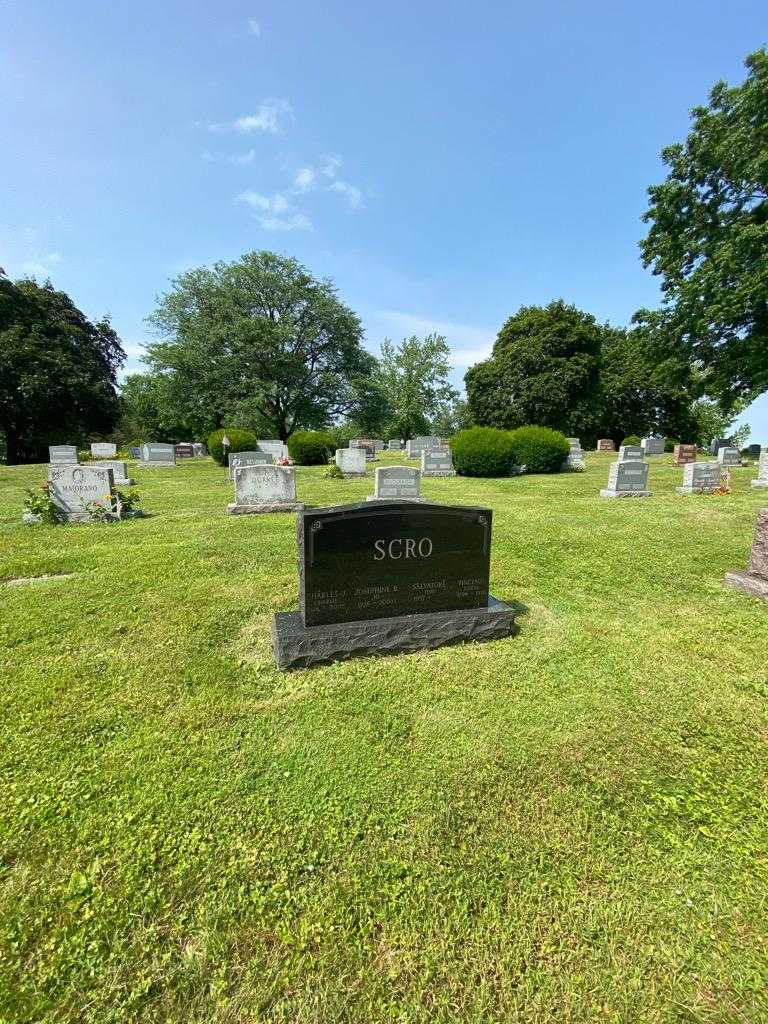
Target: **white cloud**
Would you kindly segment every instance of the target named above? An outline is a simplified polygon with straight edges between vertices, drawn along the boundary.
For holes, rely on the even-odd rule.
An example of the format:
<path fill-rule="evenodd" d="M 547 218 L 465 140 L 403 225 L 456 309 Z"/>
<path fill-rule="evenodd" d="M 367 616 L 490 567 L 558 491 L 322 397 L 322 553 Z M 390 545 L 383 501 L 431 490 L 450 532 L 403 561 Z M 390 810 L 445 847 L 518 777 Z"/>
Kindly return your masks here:
<path fill-rule="evenodd" d="M 238 195 L 237 200 L 252 208 L 260 225 L 267 230 L 283 231 L 300 230 L 312 230 L 312 222 L 300 211 L 295 209 L 284 195 L 278 192 L 270 196 L 248 190 Z"/>
<path fill-rule="evenodd" d="M 375 311 L 374 316 L 391 330 L 402 336 L 416 335 L 421 336 L 434 332 L 443 335 L 451 347 L 451 364 L 458 368 L 468 367 L 490 356 L 497 331 L 491 329 L 451 321 L 435 320 L 404 312 L 387 310 Z"/>
<path fill-rule="evenodd" d="M 230 163 L 237 165 L 246 165 L 251 163 L 255 160 L 256 154 L 255 149 L 251 149 L 244 153 L 231 155 L 227 158 Z"/>
<path fill-rule="evenodd" d="M 261 28 L 259 22 L 254 18 L 250 18 L 247 22 L 248 33 L 258 38 L 261 34 Z"/>
<path fill-rule="evenodd" d="M 336 180 L 328 187 L 328 191 L 333 191 L 343 195 L 347 202 L 350 209 L 355 210 L 361 208 L 363 204 L 363 199 L 361 190 L 355 186 L 347 182 L 340 180 Z"/>
<path fill-rule="evenodd" d="M 213 132 L 234 131 L 245 134 L 260 131 L 272 134 L 278 134 L 283 130 L 285 122 L 293 118 L 293 110 L 287 99 L 273 98 L 265 100 L 260 104 L 256 113 L 245 115 L 232 122 L 209 124 L 209 130 Z"/>
<path fill-rule="evenodd" d="M 294 179 L 294 185 L 297 192 L 306 192 L 313 188 L 316 180 L 316 173 L 313 167 L 303 167 L 298 170 Z"/>
<path fill-rule="evenodd" d="M 342 159 L 336 155 L 329 155 L 322 158 L 321 167 L 321 172 L 326 176 L 330 178 L 334 178 L 342 164 Z"/>

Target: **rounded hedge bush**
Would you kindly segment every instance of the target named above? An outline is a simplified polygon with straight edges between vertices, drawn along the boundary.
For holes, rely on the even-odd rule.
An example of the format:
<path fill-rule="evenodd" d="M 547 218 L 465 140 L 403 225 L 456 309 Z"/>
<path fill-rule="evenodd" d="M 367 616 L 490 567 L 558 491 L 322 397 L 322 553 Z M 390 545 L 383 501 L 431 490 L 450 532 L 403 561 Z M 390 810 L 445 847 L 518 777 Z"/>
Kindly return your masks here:
<path fill-rule="evenodd" d="M 207 445 L 209 453 L 218 464 L 223 466 L 227 465 L 227 455 L 235 452 L 256 450 L 257 438 L 252 432 L 235 428 L 223 428 L 212 433 L 207 440 Z M 225 449 L 221 442 L 225 432 L 231 444 Z"/>
<path fill-rule="evenodd" d="M 508 476 L 514 459 L 510 432 L 492 427 L 473 427 L 458 432 L 453 438 L 451 447 L 455 469 L 460 475 L 479 477 L 493 477 Z M 566 455 L 569 448 L 566 441 Z"/>
<path fill-rule="evenodd" d="M 629 435 L 621 441 L 620 446 L 637 445 L 641 445 L 641 438 L 636 435 Z"/>
<path fill-rule="evenodd" d="M 559 472 L 570 451 L 570 445 L 564 434 L 546 427 L 526 426 L 511 431 L 511 441 L 513 456 L 513 461 L 516 465 L 525 466 L 527 473 L 552 473 Z"/>
<path fill-rule="evenodd" d="M 299 465 L 318 465 L 327 463 L 329 455 L 335 446 L 332 438 L 327 433 L 319 431 L 297 431 L 288 439 L 287 444 L 292 461 Z"/>

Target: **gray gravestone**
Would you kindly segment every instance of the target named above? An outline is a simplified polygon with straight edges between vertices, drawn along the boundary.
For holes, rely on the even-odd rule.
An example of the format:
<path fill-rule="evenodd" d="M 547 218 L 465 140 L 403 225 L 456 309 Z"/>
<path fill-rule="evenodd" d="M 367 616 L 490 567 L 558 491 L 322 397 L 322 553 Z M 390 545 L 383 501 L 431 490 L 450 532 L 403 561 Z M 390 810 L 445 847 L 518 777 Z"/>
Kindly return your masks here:
<path fill-rule="evenodd" d="M 402 500 L 415 501 L 423 501 L 420 492 L 420 470 L 411 467 L 397 466 L 377 467 L 374 474 L 374 494 L 368 497 L 368 501 Z"/>
<path fill-rule="evenodd" d="M 647 489 L 648 465 L 643 461 L 615 461 L 610 465 L 609 470 L 608 486 L 600 491 L 601 497 L 609 498 L 626 497 L 643 497 L 650 496 L 651 492 Z"/>
<path fill-rule="evenodd" d="M 99 465 L 110 468 L 113 472 L 114 482 L 115 486 L 133 486 L 133 480 L 128 477 L 127 466 L 127 462 L 120 460 L 108 460 L 106 461 L 100 461 Z"/>
<path fill-rule="evenodd" d="M 376 452 L 386 450 L 386 445 L 383 439 L 373 439 Z"/>
<path fill-rule="evenodd" d="M 269 439 L 265 440 L 257 440 L 257 448 L 258 450 L 272 454 L 276 461 L 289 458 L 289 452 L 286 444 L 278 439 Z"/>
<path fill-rule="evenodd" d="M 295 476 L 293 467 L 274 465 L 250 465 L 234 469 L 235 502 L 227 507 L 228 514 L 246 514 L 297 511 L 305 507 L 296 498 Z"/>
<path fill-rule="evenodd" d="M 682 486 L 675 488 L 678 493 L 687 495 L 712 493 L 721 484 L 721 465 L 717 462 L 696 462 L 683 464 L 683 481 Z"/>
<path fill-rule="evenodd" d="M 64 522 L 90 522 L 92 518 L 87 506 L 93 504 L 110 511 L 113 509 L 114 479 L 112 469 L 97 465 L 86 464 L 82 465 L 50 465 L 48 472 L 49 492 L 58 509 L 60 517 Z"/>
<path fill-rule="evenodd" d="M 70 465 L 75 465 L 79 463 L 78 450 L 75 446 L 65 445 L 49 446 L 49 461 L 51 464 Z"/>
<path fill-rule="evenodd" d="M 453 466 L 451 450 L 446 448 L 432 450 L 423 449 L 421 457 L 421 475 L 427 477 L 447 477 L 457 475 Z"/>
<path fill-rule="evenodd" d="M 635 461 L 643 459 L 645 453 L 643 447 L 640 445 L 626 445 L 619 448 L 619 461 Z"/>
<path fill-rule="evenodd" d="M 761 488 L 768 487 L 768 446 L 761 451 L 758 466 L 758 476 L 756 480 L 751 481 L 751 486 L 755 488 Z"/>
<path fill-rule="evenodd" d="M 271 453 L 263 451 L 245 451 L 245 452 L 228 453 L 228 471 L 229 479 L 233 479 L 233 474 L 235 469 L 255 465 L 270 465 L 274 463 L 274 457 Z"/>
<path fill-rule="evenodd" d="M 163 443 L 144 443 L 141 448 L 141 464 L 142 468 L 155 468 L 172 467 L 176 466 L 174 445 Z"/>
<path fill-rule="evenodd" d="M 714 456 L 716 456 L 720 448 L 725 447 L 732 447 L 732 440 L 728 438 L 714 438 L 711 442 L 709 448 L 709 453 Z"/>
<path fill-rule="evenodd" d="M 738 448 L 722 447 L 718 451 L 717 456 L 719 464 L 724 467 L 739 467 L 741 464 L 741 457 Z"/>
<path fill-rule="evenodd" d="M 346 448 L 342 449 L 337 449 L 335 453 L 335 461 L 337 466 L 341 469 L 345 476 L 365 476 L 366 472 L 366 454 L 364 449 L 360 448 Z"/>
<path fill-rule="evenodd" d="M 301 511 L 296 518 L 299 556 L 299 611 L 278 613 L 273 620 L 273 650 L 278 669 L 309 665 L 361 655 L 388 654 L 434 648 L 457 641 L 490 640 L 514 634 L 514 608 L 493 598 L 489 593 L 492 517 L 491 509 L 447 506 L 396 500 Z"/>
<path fill-rule="evenodd" d="M 117 446 L 113 443 L 91 443 L 90 447 L 92 456 L 95 458 L 113 458 L 117 452 Z"/>
<path fill-rule="evenodd" d="M 641 446 L 645 455 L 660 455 L 664 454 L 666 438 L 660 437 L 646 437 L 641 440 Z"/>
<path fill-rule="evenodd" d="M 402 442 L 398 439 L 390 439 L 387 444 L 388 451 L 398 451 L 402 450 Z"/>
<path fill-rule="evenodd" d="M 194 453 L 195 457 L 201 457 L 205 455 L 206 451 L 206 446 L 202 443 L 198 442 L 194 442 L 193 445 Z"/>
<path fill-rule="evenodd" d="M 569 454 L 561 466 L 561 471 L 576 470 L 581 470 L 585 469 L 585 454 L 581 446 L 579 438 L 568 438 L 570 449 Z"/>

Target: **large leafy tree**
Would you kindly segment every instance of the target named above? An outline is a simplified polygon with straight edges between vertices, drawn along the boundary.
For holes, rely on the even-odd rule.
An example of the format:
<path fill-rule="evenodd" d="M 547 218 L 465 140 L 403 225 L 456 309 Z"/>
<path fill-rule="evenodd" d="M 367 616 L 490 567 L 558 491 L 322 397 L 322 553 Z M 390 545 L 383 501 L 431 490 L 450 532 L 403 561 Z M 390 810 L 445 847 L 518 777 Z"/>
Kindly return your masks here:
<path fill-rule="evenodd" d="M 33 280 L 11 281 L 0 273 L 0 431 L 4 436 L 7 462 L 12 463 L 38 461 L 47 457 L 47 445 L 58 443 L 82 443 L 89 435 L 110 433 L 114 427 L 119 411 L 116 387 L 117 372 L 125 357 L 117 336 L 107 319 L 92 323 L 75 305 L 66 293 L 55 290 L 49 282 L 41 286 Z"/>
<path fill-rule="evenodd" d="M 193 269 L 173 281 L 150 320 L 166 339 L 148 346 L 147 360 L 153 372 L 166 374 L 173 382 L 174 393 L 191 418 L 207 417 L 215 427 L 245 408 L 249 416 L 259 418 L 275 436 L 285 440 L 298 428 L 322 427 L 354 405 L 356 380 L 372 373 L 372 358 L 362 346 L 363 331 L 358 317 L 340 301 L 331 282 L 315 280 L 298 261 L 265 251 L 247 253 L 237 261 Z"/>
<path fill-rule="evenodd" d="M 450 383 L 450 349 L 444 337 L 432 332 L 423 339 L 411 336 L 396 346 L 387 338 L 382 344 L 377 379 L 379 387 L 386 399 L 390 412 L 389 432 L 406 440 L 429 429 L 430 422 L 459 396 Z"/>
<path fill-rule="evenodd" d="M 641 246 L 644 263 L 661 277 L 665 303 L 657 318 L 704 369 L 706 391 L 728 410 L 740 397 L 750 397 L 768 388 L 768 54 L 763 48 L 746 58 L 747 76 L 742 85 L 731 87 L 720 81 L 711 91 L 708 105 L 692 109 L 693 126 L 684 143 L 667 147 L 661 155 L 670 172 L 664 182 L 649 189 L 650 205 L 644 219 L 652 225 Z"/>
<path fill-rule="evenodd" d="M 592 437 L 597 427 L 600 407 L 600 358 L 603 339 L 612 335 L 612 328 L 598 324 L 594 317 L 558 299 L 545 307 L 524 307 L 508 319 L 499 332 L 491 358 L 470 368 L 465 376 L 470 415 L 476 424 L 509 429 L 528 424 L 546 426 L 582 437 Z"/>

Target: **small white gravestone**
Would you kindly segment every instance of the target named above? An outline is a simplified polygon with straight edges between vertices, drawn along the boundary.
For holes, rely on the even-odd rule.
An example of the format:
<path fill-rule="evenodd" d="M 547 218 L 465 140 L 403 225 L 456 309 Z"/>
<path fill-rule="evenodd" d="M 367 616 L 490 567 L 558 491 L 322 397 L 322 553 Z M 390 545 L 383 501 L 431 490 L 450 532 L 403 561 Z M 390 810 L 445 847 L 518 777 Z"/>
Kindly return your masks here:
<path fill-rule="evenodd" d="M 626 445 L 619 448 L 619 461 L 635 461 L 643 459 L 645 452 L 644 448 L 640 445 Z"/>
<path fill-rule="evenodd" d="M 423 501 L 420 491 L 420 471 L 416 468 L 400 466 L 376 467 L 374 475 L 374 494 L 367 497 L 367 501 Z"/>
<path fill-rule="evenodd" d="M 274 465 L 249 465 L 233 469 L 235 488 L 235 502 L 227 506 L 227 512 L 231 514 L 250 514 L 295 511 L 303 509 L 304 505 L 296 500 L 295 474 L 293 467 Z"/>
<path fill-rule="evenodd" d="M 78 450 L 75 446 L 65 445 L 49 446 L 49 461 L 51 464 L 68 465 L 76 465 L 79 461 Z"/>
<path fill-rule="evenodd" d="M 383 439 L 374 439 L 375 451 L 382 451 L 386 449 L 386 445 Z"/>
<path fill-rule="evenodd" d="M 721 484 L 721 467 L 719 462 L 696 462 L 683 464 L 683 481 L 682 486 L 676 488 L 677 493 L 687 495 L 712 493 Z"/>
<path fill-rule="evenodd" d="M 92 456 L 95 458 L 113 458 L 117 452 L 117 446 L 113 443 L 91 443 L 90 447 Z"/>
<path fill-rule="evenodd" d="M 128 477 L 127 462 L 120 460 L 108 460 L 106 461 L 100 461 L 99 465 L 112 469 L 113 473 L 115 486 L 133 486 L 133 480 Z"/>
<path fill-rule="evenodd" d="M 646 437 L 641 440 L 641 446 L 645 455 L 663 455 L 666 441 L 665 437 Z"/>
<path fill-rule="evenodd" d="M 342 448 L 335 451 L 335 460 L 336 464 L 342 471 L 345 476 L 364 476 L 366 473 L 366 453 L 364 449 L 360 448 Z"/>
<path fill-rule="evenodd" d="M 585 470 L 585 454 L 581 446 L 579 438 L 568 438 L 570 449 L 569 454 L 561 466 L 561 471 L 576 470 Z"/>
<path fill-rule="evenodd" d="M 402 442 L 398 439 L 390 439 L 387 444 L 388 451 L 398 451 L 402 450 Z"/>
<path fill-rule="evenodd" d="M 162 468 L 173 467 L 176 465 L 175 456 L 175 448 L 173 444 L 157 443 L 144 443 L 141 447 L 141 464 L 142 468 Z"/>
<path fill-rule="evenodd" d="M 755 488 L 768 488 L 768 447 L 763 447 L 759 458 L 758 467 L 758 476 L 756 480 L 751 481 L 751 486 Z"/>
<path fill-rule="evenodd" d="M 447 477 L 456 475 L 452 460 L 452 454 L 449 447 L 437 449 L 426 449 L 422 450 L 421 459 L 421 475 L 427 477 Z"/>
<path fill-rule="evenodd" d="M 651 492 L 647 489 L 648 465 L 643 461 L 616 461 L 610 464 L 609 471 L 608 486 L 600 491 L 601 497 L 607 498 L 630 497 L 643 497 L 650 496 Z"/>
<path fill-rule="evenodd" d="M 59 465 L 49 465 L 48 476 L 49 492 L 58 509 L 60 518 L 66 522 L 92 522 L 92 515 L 87 507 L 92 504 L 112 512 L 113 505 L 114 479 L 112 469 L 101 466 L 88 464 L 80 465 Z"/>
<path fill-rule="evenodd" d="M 268 453 L 273 455 L 275 461 L 289 458 L 289 453 L 287 445 L 279 439 L 269 439 L 265 440 L 257 440 L 257 450 Z"/>
<path fill-rule="evenodd" d="M 229 479 L 233 479 L 233 474 L 235 469 L 253 465 L 270 465 L 274 463 L 274 457 L 271 453 L 263 451 L 243 451 L 245 452 L 228 453 L 228 471 Z"/>
<path fill-rule="evenodd" d="M 739 449 L 731 447 L 721 447 L 717 453 L 717 458 L 720 465 L 724 467 L 738 467 L 742 464 Z"/>

